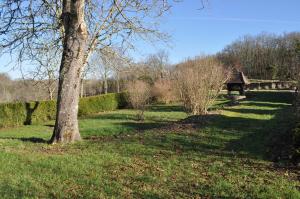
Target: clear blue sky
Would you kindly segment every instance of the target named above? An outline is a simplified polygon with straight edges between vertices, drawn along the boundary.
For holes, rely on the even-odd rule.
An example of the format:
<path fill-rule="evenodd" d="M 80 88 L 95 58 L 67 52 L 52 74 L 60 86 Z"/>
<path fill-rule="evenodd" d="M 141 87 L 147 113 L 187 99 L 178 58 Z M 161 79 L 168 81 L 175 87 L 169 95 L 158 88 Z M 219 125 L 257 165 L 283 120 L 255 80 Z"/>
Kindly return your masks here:
<path fill-rule="evenodd" d="M 203 53 L 208 54 L 212 54 L 222 50 L 225 46 L 241 36 L 248 34 L 254 35 L 263 32 L 268 32 L 277 34 L 281 34 L 285 32 L 300 31 L 300 0 L 209 0 L 204 9 L 198 10 L 202 6 L 196 4 L 201 0 L 186 0 L 174 5 L 172 13 L 165 19 L 162 27 L 167 30 L 173 36 L 173 49 L 169 50 L 170 54 L 170 58 L 173 63 L 179 62 L 187 57 L 192 57 Z"/>
<path fill-rule="evenodd" d="M 167 49 L 170 54 L 170 62 L 175 63 L 181 61 L 188 57 L 192 57 L 201 54 L 212 54 L 217 52 L 230 43 L 241 36 L 248 34 L 254 35 L 263 32 L 268 32 L 277 34 L 281 34 L 285 32 L 300 31 L 300 0 L 203 0 L 207 2 L 205 8 L 201 10 L 201 0 L 183 0 L 183 2 L 175 3 L 170 14 L 164 19 L 161 28 L 172 36 L 171 48 Z M 141 51 L 135 54 L 136 58 L 143 57 L 148 53 L 152 53 L 164 47 L 157 45 L 156 47 L 139 44 Z M 12 76 L 17 77 L 18 72 L 9 72 Z M 9 69 L 1 67 L 0 71 L 6 71 Z"/>

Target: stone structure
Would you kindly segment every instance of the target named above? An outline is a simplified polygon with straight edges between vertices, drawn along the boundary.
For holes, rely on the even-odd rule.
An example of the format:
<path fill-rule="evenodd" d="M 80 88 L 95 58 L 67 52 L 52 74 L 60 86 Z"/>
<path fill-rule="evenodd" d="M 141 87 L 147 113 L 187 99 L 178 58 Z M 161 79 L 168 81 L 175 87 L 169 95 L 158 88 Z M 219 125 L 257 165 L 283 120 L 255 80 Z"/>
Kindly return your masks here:
<path fill-rule="evenodd" d="M 245 95 L 245 86 L 250 84 L 250 82 L 246 76 L 245 77 L 244 73 L 237 70 L 234 70 L 232 74 L 230 79 L 226 82 L 227 87 L 228 95 L 231 95 L 231 92 L 234 91 L 239 91 L 240 96 L 241 95 Z"/>

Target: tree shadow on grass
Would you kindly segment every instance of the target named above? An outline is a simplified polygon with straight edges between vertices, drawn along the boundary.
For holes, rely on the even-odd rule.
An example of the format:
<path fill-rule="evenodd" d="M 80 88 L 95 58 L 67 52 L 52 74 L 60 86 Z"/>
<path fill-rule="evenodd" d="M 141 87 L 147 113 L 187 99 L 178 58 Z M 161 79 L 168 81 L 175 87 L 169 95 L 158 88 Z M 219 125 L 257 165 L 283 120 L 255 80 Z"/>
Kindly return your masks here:
<path fill-rule="evenodd" d="M 179 145 L 184 146 L 184 150 L 192 150 L 206 153 L 208 155 L 230 156 L 238 154 L 246 153 L 253 157 L 257 157 L 261 155 L 262 149 L 264 145 L 262 141 L 265 135 L 262 133 L 258 127 L 261 127 L 267 121 L 254 119 L 235 117 L 229 117 L 222 115 L 211 115 L 209 123 L 202 125 L 197 123 L 193 125 L 197 132 L 189 135 L 189 140 L 187 143 L 185 136 L 180 136 L 184 139 L 174 139 L 173 141 L 177 142 Z M 205 128 L 210 130 L 199 135 L 198 133 Z"/>
<path fill-rule="evenodd" d="M 262 102 L 281 103 L 289 103 L 293 101 L 294 97 L 294 93 L 292 92 L 285 91 L 281 92 L 260 91 L 250 91 L 246 93 L 247 98 L 247 101 L 258 101 Z"/>
<path fill-rule="evenodd" d="M 56 127 L 55 126 L 54 124 L 45 124 L 44 126 L 52 128 Z"/>
<path fill-rule="evenodd" d="M 226 108 L 223 110 L 229 110 L 227 111 L 243 114 L 251 114 L 266 115 L 272 115 L 277 113 L 279 111 L 275 109 L 271 110 L 255 109 L 242 108 L 240 109 L 230 109 Z"/>
<path fill-rule="evenodd" d="M 184 107 L 179 105 L 152 105 L 148 107 L 147 106 L 147 110 L 153 112 L 182 112 L 184 111 Z"/>
<path fill-rule="evenodd" d="M 82 119 L 97 119 L 114 120 L 135 120 L 137 119 L 136 115 L 132 114 L 120 113 L 107 113 L 103 114 L 96 115 L 85 117 Z"/>
<path fill-rule="evenodd" d="M 0 139 L 13 140 L 18 140 L 24 142 L 39 143 L 48 143 L 48 140 L 42 139 L 44 138 L 32 137 L 22 137 L 18 138 L 14 137 L 1 137 Z"/>
<path fill-rule="evenodd" d="M 196 152 L 206 155 L 231 156 L 239 154 L 244 156 L 262 159 L 271 159 L 266 154 L 269 145 L 274 145 L 274 137 L 277 137 L 288 128 L 288 117 L 286 117 L 287 111 L 281 111 L 282 108 L 286 108 L 285 104 L 281 104 L 275 105 L 274 102 L 287 103 L 291 94 L 285 92 L 284 94 L 272 93 L 272 94 L 260 92 L 255 95 L 252 92 L 252 98 L 243 102 L 243 105 L 248 103 L 254 106 L 262 106 L 273 108 L 279 107 L 273 110 L 265 110 L 246 108 L 226 108 L 226 110 L 237 113 L 251 114 L 268 114 L 275 117 L 269 120 L 238 117 L 231 117 L 219 114 L 214 114 L 203 116 L 193 116 L 177 122 L 167 122 L 156 119 L 145 122 L 134 122 L 136 118 L 134 114 L 118 113 L 112 113 L 96 115 L 88 118 L 103 120 L 101 119 L 117 120 L 121 120 L 118 125 L 124 126 L 125 129 L 132 129 L 128 137 L 128 132 L 122 133 L 116 136 L 106 136 L 105 140 L 101 137 L 98 139 L 87 137 L 86 140 L 105 141 L 109 140 L 119 142 L 122 144 L 140 143 L 145 146 L 160 150 L 164 150 L 181 153 Z M 153 111 L 162 112 L 183 111 L 180 106 L 165 106 L 157 105 L 152 108 Z M 25 142 L 42 143 L 47 143 L 46 140 L 39 138 L 14 138 Z M 275 98 L 280 97 L 286 99 L 283 101 Z"/>
<path fill-rule="evenodd" d="M 170 124 L 167 122 L 123 122 L 118 124 L 134 130 L 138 131 L 155 130 L 160 129 Z"/>
<path fill-rule="evenodd" d="M 141 121 L 136 114 L 128 114 L 116 113 L 113 113 L 109 114 L 102 114 L 89 117 L 83 119 L 105 120 L 114 120 L 115 122 L 115 124 L 120 124 L 127 128 L 128 127 L 132 129 L 143 130 L 159 127 L 160 126 L 167 122 L 167 121 L 162 120 L 161 117 L 153 116 L 146 116 L 146 117 L 145 121 Z"/>
<path fill-rule="evenodd" d="M 272 137 L 277 136 L 279 132 L 287 127 L 273 129 L 280 120 L 275 119 L 274 121 L 253 119 L 236 117 L 229 117 L 222 115 L 211 115 L 208 124 L 194 123 L 188 123 L 182 124 L 174 123 L 170 124 L 164 123 L 135 124 L 129 123 L 122 123 L 122 125 L 135 129 L 138 134 L 132 134 L 125 137 L 121 135 L 115 139 L 115 141 L 122 140 L 122 144 L 130 144 L 138 142 L 148 148 L 149 147 L 154 149 L 180 153 L 185 153 L 196 152 L 203 155 L 208 156 L 212 155 L 226 157 L 231 157 L 235 156 L 270 160 L 274 159 L 266 153 L 272 143 Z M 208 132 L 204 130 L 210 129 Z M 136 150 L 132 153 L 136 154 Z M 128 151 L 125 153 L 128 155 Z"/>
<path fill-rule="evenodd" d="M 32 123 L 32 116 L 35 111 L 38 107 L 39 106 L 39 102 L 38 101 L 34 103 L 34 107 L 31 108 L 31 103 L 25 103 L 26 113 L 26 118 L 24 122 L 24 125 L 31 125 Z"/>
<path fill-rule="evenodd" d="M 253 119 L 234 117 L 236 118 L 229 117 L 222 115 L 206 115 L 208 116 L 193 117 L 177 122 L 154 122 L 146 123 L 124 122 L 119 124 L 127 128 L 133 129 L 133 132 L 120 134 L 116 136 L 106 136 L 97 138 L 93 137 L 88 137 L 85 139 L 90 140 L 104 142 L 111 141 L 122 144 L 129 144 L 129 145 L 138 143 L 150 149 L 153 149 L 179 153 L 186 153 L 195 152 L 203 155 L 230 156 L 236 155 L 233 150 L 237 153 L 247 151 L 256 155 L 257 151 L 253 150 L 257 148 L 257 142 L 235 143 L 235 140 L 226 138 L 226 136 L 234 137 L 238 140 L 241 136 L 247 136 L 252 133 L 250 128 L 248 127 L 254 124 L 261 126 L 266 121 Z M 124 151 L 124 155 L 136 155 L 137 151 L 128 151 Z M 211 131 L 202 133 L 202 129 L 212 129 Z M 141 155 L 147 155 L 146 151 L 140 151 Z M 241 125 L 245 128 L 239 129 Z"/>
<path fill-rule="evenodd" d="M 32 137 L 28 137 L 30 138 L 20 138 L 19 140 L 23 141 L 24 142 L 40 143 L 48 143 L 49 141 L 50 140 L 46 140 L 42 138 Z"/>
<path fill-rule="evenodd" d="M 278 104 L 278 106 L 269 106 L 273 108 L 279 108 L 274 110 L 246 109 L 241 108 L 227 109 L 229 111 L 246 114 L 266 114 L 273 117 L 265 119 L 248 118 L 240 116 L 235 117 L 218 114 L 202 116 L 193 116 L 178 122 L 165 123 L 161 122 L 141 123 L 124 122 L 120 124 L 135 130 L 138 132 L 139 136 L 133 135 L 122 139 L 122 143 L 128 143 L 139 142 L 145 146 L 161 150 L 174 151 L 183 153 L 194 152 L 198 152 L 205 155 L 232 156 L 238 155 L 258 159 L 274 160 L 273 155 L 268 155 L 273 153 L 274 146 L 279 146 L 275 138 L 282 136 L 289 128 L 291 115 L 289 110 L 282 110 L 283 107 L 288 108 L 292 108 Z M 267 92 L 267 97 L 263 95 L 255 97 L 253 102 L 258 102 L 262 103 L 266 99 L 271 100 Z M 286 99 L 288 99 L 289 93 L 284 93 Z M 282 96 L 275 92 L 275 97 Z M 264 105 L 269 105 L 267 100 Z M 276 99 L 270 102 L 279 101 L 279 100 Z M 285 104 L 291 101 L 284 101 Z"/>
<path fill-rule="evenodd" d="M 290 106 L 290 104 L 286 104 L 282 103 L 278 104 L 274 103 L 270 102 L 272 103 L 266 102 L 262 102 L 246 101 L 248 102 L 243 102 L 242 105 L 249 106 L 257 106 L 261 107 L 276 108 L 283 108 L 289 106 Z"/>

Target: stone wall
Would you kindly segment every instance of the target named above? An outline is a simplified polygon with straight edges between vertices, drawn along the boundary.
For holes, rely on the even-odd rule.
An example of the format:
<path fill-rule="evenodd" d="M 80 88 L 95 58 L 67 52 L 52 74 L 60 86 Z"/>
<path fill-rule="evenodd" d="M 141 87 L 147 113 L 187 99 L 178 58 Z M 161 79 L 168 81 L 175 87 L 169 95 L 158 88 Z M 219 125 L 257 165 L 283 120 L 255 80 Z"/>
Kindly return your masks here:
<path fill-rule="evenodd" d="M 295 90 L 296 88 L 296 84 L 295 82 L 283 81 L 276 81 L 276 82 L 271 81 L 269 82 L 257 82 L 251 83 L 251 84 L 246 86 L 246 89 L 249 90 Z"/>

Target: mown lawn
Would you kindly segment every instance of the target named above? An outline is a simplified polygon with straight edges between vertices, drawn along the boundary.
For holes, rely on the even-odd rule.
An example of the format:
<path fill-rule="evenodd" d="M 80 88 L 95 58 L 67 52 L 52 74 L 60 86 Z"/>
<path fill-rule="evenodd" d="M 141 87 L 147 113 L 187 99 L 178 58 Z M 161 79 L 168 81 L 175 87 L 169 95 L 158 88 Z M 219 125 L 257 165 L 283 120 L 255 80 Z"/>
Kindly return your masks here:
<path fill-rule="evenodd" d="M 230 107 L 226 105 L 226 100 L 219 100 L 213 108 L 214 113 L 204 117 L 187 117 L 180 106 L 174 105 L 152 105 L 146 113 L 146 121 L 142 123 L 135 120 L 135 112 L 131 110 L 122 110 L 104 113 L 80 120 L 80 127 L 83 141 L 72 145 L 47 145 L 46 140 L 50 138 L 53 122 L 42 125 L 0 130 L 0 198 L 296 198 L 300 198 L 300 191 L 299 172 L 294 169 L 288 169 L 272 162 L 273 157 L 274 139 L 291 127 L 292 119 L 291 93 L 275 92 L 255 92 L 238 106 Z"/>

